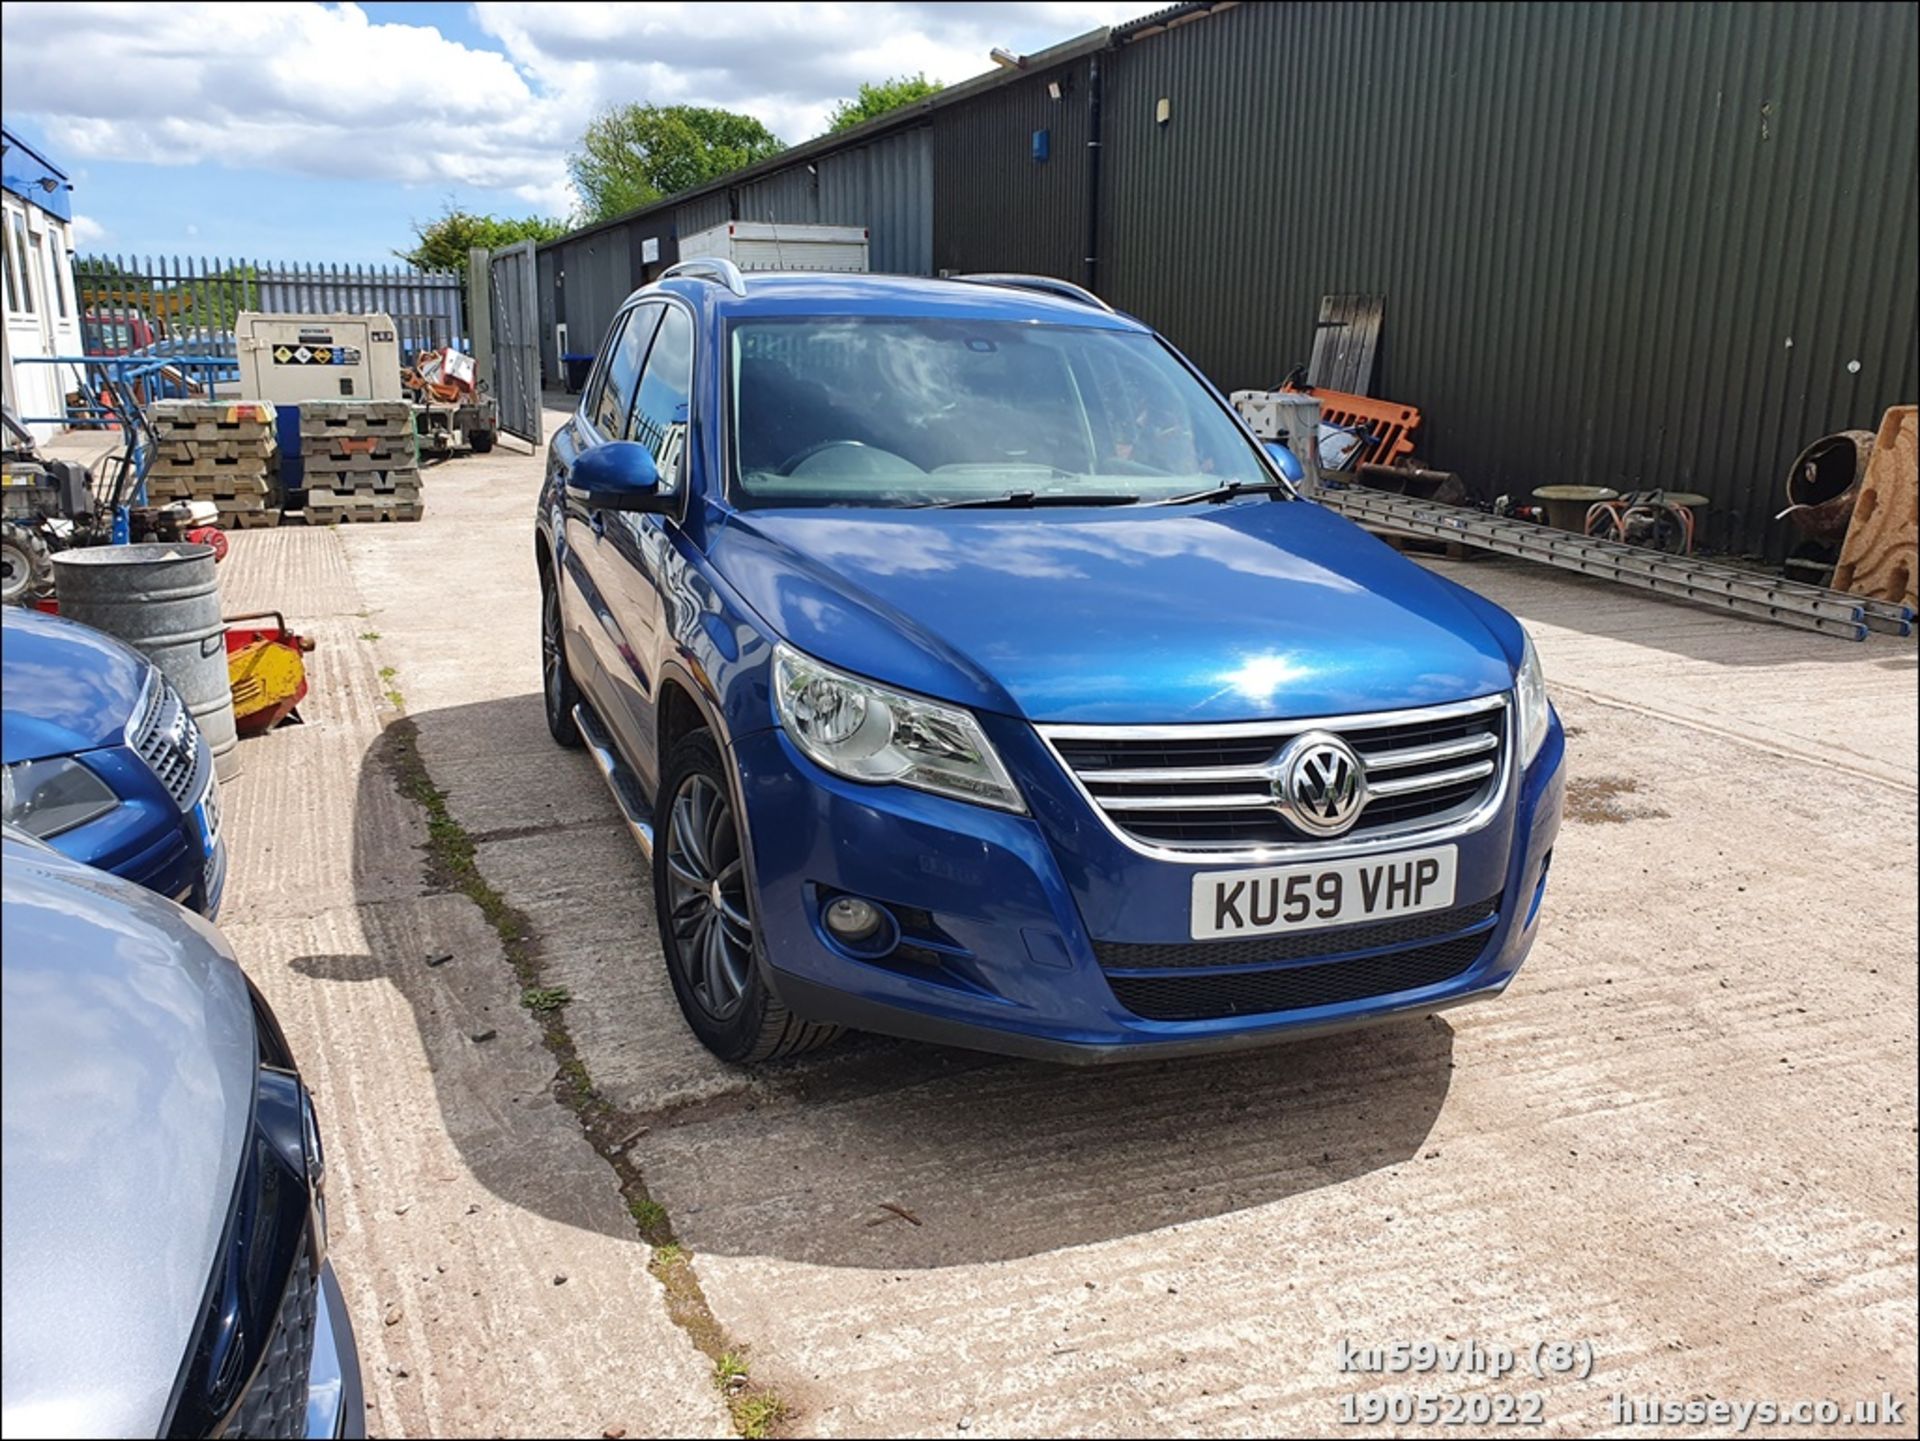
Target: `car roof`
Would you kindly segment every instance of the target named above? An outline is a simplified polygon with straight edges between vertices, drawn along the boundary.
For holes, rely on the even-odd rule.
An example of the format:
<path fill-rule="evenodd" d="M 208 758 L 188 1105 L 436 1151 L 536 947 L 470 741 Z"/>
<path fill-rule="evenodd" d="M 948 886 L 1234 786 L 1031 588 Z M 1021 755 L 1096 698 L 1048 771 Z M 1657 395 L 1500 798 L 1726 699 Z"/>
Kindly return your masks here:
<path fill-rule="evenodd" d="M 1006 283 L 869 274 L 814 272 L 750 272 L 742 276 L 745 295 L 737 294 L 716 277 L 671 274 L 635 293 L 631 299 L 664 292 L 684 298 L 706 317 L 733 319 L 756 317 L 839 315 L 923 317 L 1035 322 L 1146 333 L 1147 327 L 1132 318 L 1064 295 Z"/>

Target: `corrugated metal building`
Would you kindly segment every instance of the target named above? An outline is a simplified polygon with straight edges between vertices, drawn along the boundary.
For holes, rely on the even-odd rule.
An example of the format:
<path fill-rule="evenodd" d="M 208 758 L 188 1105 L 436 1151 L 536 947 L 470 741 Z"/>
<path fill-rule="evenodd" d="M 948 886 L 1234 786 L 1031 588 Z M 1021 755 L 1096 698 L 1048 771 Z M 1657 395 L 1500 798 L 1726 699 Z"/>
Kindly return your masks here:
<path fill-rule="evenodd" d="M 1422 408 L 1421 454 L 1489 496 L 1556 481 L 1698 490 L 1712 498 L 1709 541 L 1777 552 L 1783 472 L 1804 443 L 1835 428 L 1875 425 L 1884 406 L 1920 396 L 1920 79 L 1920 11 L 1908 3 L 1179 5 L 1132 25 L 1095 33 L 840 136 L 810 143 L 707 188 L 552 244 L 575 348 L 591 349 L 624 284 L 642 275 L 596 271 L 595 247 L 639 225 L 686 233 L 731 217 L 870 226 L 876 270 L 1029 270 L 1078 280 L 1167 333 L 1224 388 L 1271 385 L 1310 352 L 1319 296 L 1357 290 L 1387 297 L 1375 392 Z M 1097 97 L 1098 185 L 1088 168 Z"/>

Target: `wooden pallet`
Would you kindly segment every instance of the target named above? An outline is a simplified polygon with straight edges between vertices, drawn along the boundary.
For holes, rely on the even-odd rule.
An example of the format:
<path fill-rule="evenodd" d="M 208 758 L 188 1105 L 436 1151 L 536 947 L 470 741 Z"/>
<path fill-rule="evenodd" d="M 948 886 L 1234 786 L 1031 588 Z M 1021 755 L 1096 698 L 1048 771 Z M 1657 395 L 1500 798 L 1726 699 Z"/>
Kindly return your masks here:
<path fill-rule="evenodd" d="M 421 498 L 421 489 L 417 486 L 411 486 L 378 490 L 367 489 L 355 490 L 321 487 L 309 487 L 306 492 L 310 504 L 339 507 L 365 505 L 418 504 Z"/>
<path fill-rule="evenodd" d="M 413 437 L 410 432 L 407 436 L 335 434 L 323 437 L 303 438 L 303 453 L 308 467 L 340 470 L 387 469 L 417 464 L 417 452 Z"/>
<path fill-rule="evenodd" d="M 420 471 L 408 465 L 404 470 L 308 470 L 307 485 L 328 491 L 379 493 L 383 491 L 417 491 L 420 487 Z"/>
<path fill-rule="evenodd" d="M 228 529 L 257 529 L 278 527 L 281 523 L 281 515 L 278 509 L 230 509 L 223 506 L 219 512 L 219 526 Z"/>
<path fill-rule="evenodd" d="M 203 459 L 225 463 L 250 462 L 264 466 L 270 457 L 277 455 L 277 444 L 270 431 L 262 435 L 225 434 L 215 437 L 164 435 L 157 440 L 154 464 L 190 465 Z"/>
<path fill-rule="evenodd" d="M 1834 574 L 1833 588 L 1880 600 L 1915 606 L 1920 558 L 1920 459 L 1916 448 L 1916 406 L 1889 407 L 1883 418 Z"/>
<path fill-rule="evenodd" d="M 250 431 L 262 431 L 272 436 L 276 422 L 276 412 L 272 403 L 263 401 L 230 402 L 197 400 L 159 400 L 151 408 L 151 419 L 157 433 L 163 436 L 201 435 L 215 437 Z"/>
<path fill-rule="evenodd" d="M 414 423 L 411 406 L 403 401 L 325 401 L 302 403 L 300 411 L 300 433 L 302 438 L 363 437 L 411 437 Z"/>
<path fill-rule="evenodd" d="M 416 500 L 402 501 L 384 497 L 379 501 L 356 499 L 346 504 L 316 504 L 314 494 L 310 492 L 304 514 L 306 525 L 329 525 L 352 523 L 419 521 L 424 513 L 424 505 Z"/>
<path fill-rule="evenodd" d="M 277 471 L 277 465 L 260 455 L 224 457 L 215 455 L 181 458 L 171 455 L 157 455 L 148 474 L 201 475 L 212 477 L 265 477 Z"/>
<path fill-rule="evenodd" d="M 418 458 L 410 446 L 403 449 L 391 450 L 383 454 L 360 454 L 344 456 L 321 454 L 306 457 L 304 469 L 309 473 L 346 477 L 417 474 Z"/>
<path fill-rule="evenodd" d="M 263 480 L 248 481 L 229 476 L 216 478 L 159 474 L 150 474 L 146 480 L 150 498 L 205 500 L 229 502 L 261 500 L 273 494 L 273 487 Z"/>
<path fill-rule="evenodd" d="M 245 470 L 234 468 L 220 469 L 180 468 L 160 466 L 148 471 L 147 482 L 150 489 L 157 485 L 170 489 L 208 492 L 212 494 L 235 495 L 265 493 L 272 488 L 273 476 L 258 469 Z"/>

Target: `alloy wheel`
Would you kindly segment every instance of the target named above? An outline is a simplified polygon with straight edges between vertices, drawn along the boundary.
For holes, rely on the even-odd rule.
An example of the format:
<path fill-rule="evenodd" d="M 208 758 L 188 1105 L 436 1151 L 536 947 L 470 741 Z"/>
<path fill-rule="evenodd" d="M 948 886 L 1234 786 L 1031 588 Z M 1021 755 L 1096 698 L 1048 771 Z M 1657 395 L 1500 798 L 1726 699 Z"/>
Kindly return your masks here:
<path fill-rule="evenodd" d="M 687 775 L 673 798 L 666 827 L 665 860 L 673 954 L 688 986 L 701 1008 L 718 1021 L 738 1010 L 748 990 L 752 972 L 754 937 L 747 901 L 745 868 L 731 804 L 719 785 L 707 775 Z"/>
<path fill-rule="evenodd" d="M 557 588 L 550 584 L 545 589 L 542 608 L 542 653 L 543 687 L 550 714 L 557 714 L 560 699 L 561 661 Z"/>

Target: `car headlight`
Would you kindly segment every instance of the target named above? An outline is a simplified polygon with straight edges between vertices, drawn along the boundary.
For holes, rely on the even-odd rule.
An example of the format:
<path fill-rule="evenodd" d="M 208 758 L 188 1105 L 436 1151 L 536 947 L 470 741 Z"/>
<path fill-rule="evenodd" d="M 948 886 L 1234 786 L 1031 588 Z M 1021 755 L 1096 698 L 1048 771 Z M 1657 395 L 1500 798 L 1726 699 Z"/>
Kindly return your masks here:
<path fill-rule="evenodd" d="M 1523 634 L 1524 651 L 1515 686 L 1518 734 L 1523 768 L 1530 765 L 1539 752 L 1547 736 L 1551 711 L 1540 662 L 1531 637 Z"/>
<path fill-rule="evenodd" d="M 776 647 L 773 665 L 773 688 L 777 715 L 797 746 L 813 761 L 837 775 L 866 783 L 896 783 L 1018 812 L 1026 809 L 1021 795 L 975 718 L 968 711 L 865 681 L 800 654 L 783 644 Z"/>
<path fill-rule="evenodd" d="M 0 776 L 0 817 L 39 839 L 47 839 L 74 828 L 114 809 L 120 802 L 112 789 L 86 766 L 67 756 L 8 764 Z"/>

